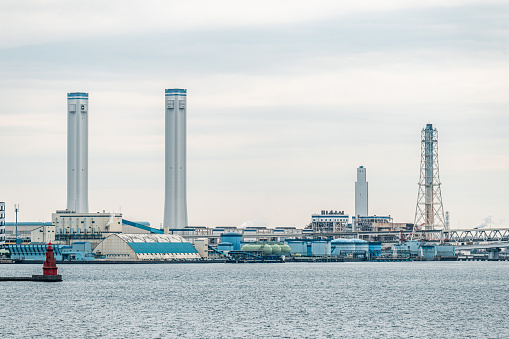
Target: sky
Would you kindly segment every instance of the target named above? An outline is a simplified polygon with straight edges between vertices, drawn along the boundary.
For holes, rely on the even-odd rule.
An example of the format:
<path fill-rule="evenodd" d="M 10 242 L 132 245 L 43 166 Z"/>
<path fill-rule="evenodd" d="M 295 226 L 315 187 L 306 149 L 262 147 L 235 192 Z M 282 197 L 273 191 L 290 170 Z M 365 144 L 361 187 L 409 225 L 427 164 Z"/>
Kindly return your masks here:
<path fill-rule="evenodd" d="M 164 88 L 187 88 L 187 188 L 189 223 L 193 226 L 307 226 L 312 214 L 324 210 L 342 210 L 351 216 L 354 212 L 354 186 L 357 166 L 366 166 L 369 185 L 369 214 L 393 216 L 395 222 L 413 222 L 419 181 L 421 129 L 430 122 L 438 129 L 440 175 L 444 209 L 450 212 L 451 228 L 470 228 L 478 225 L 509 228 L 509 4 L 505 1 L 474 0 L 428 1 L 389 0 L 385 1 L 96 1 L 78 2 L 41 0 L 0 2 L 0 201 L 6 201 L 6 221 L 14 221 L 14 204 L 20 204 L 20 221 L 50 221 L 53 211 L 66 208 L 66 92 L 89 92 L 89 211 L 122 212 L 125 219 L 150 222 L 156 228 L 162 223 L 164 200 Z"/>

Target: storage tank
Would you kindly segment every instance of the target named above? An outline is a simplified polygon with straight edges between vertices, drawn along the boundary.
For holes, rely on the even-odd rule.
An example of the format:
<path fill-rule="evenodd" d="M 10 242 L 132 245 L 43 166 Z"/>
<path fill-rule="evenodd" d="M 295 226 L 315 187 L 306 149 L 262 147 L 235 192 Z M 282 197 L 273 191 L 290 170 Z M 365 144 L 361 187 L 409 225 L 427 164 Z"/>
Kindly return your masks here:
<path fill-rule="evenodd" d="M 454 257 L 455 255 L 455 247 L 454 245 L 446 244 L 441 244 L 443 245 L 438 245 L 436 246 L 437 254 L 438 257 Z"/>
<path fill-rule="evenodd" d="M 381 246 L 381 242 L 369 242 L 368 245 L 370 256 L 381 256 L 381 252 L 382 250 Z"/>
<path fill-rule="evenodd" d="M 234 250 L 234 245 L 232 243 L 226 242 L 220 242 L 222 243 L 218 244 L 218 250 L 223 252 L 227 251 L 231 251 Z"/>
<path fill-rule="evenodd" d="M 264 251 L 264 255 L 271 255 L 273 252 L 272 246 L 268 244 L 264 244 L 263 246 L 262 244 L 262 250 Z"/>
<path fill-rule="evenodd" d="M 279 254 L 281 253 L 281 249 L 280 245 L 276 244 L 273 244 L 271 245 L 272 249 L 272 254 L 275 255 Z"/>
<path fill-rule="evenodd" d="M 281 249 L 281 253 L 284 254 L 289 254 L 291 251 L 291 249 L 289 245 L 285 244 L 281 244 L 280 247 Z"/>
<path fill-rule="evenodd" d="M 369 244 L 367 241 L 359 239 L 352 239 L 338 238 L 340 239 L 335 239 L 331 241 L 331 251 L 332 255 L 339 256 L 343 256 L 349 253 L 355 253 L 364 252 L 366 255 L 369 251 Z"/>
<path fill-rule="evenodd" d="M 260 244 L 247 244 L 242 247 L 242 251 L 260 251 L 262 247 L 262 245 Z"/>
<path fill-rule="evenodd" d="M 290 248 L 290 252 L 294 255 L 307 255 L 307 244 L 305 241 L 301 240 L 287 240 L 287 243 Z M 308 252 L 311 252 L 311 248 L 310 251 Z"/>
<path fill-rule="evenodd" d="M 314 256 L 326 256 L 330 255 L 330 244 L 328 240 L 312 240 L 311 243 L 311 255 Z"/>
<path fill-rule="evenodd" d="M 355 251 L 363 251 L 367 254 L 369 251 L 369 244 L 367 241 L 360 239 L 352 239 L 355 247 Z"/>
<path fill-rule="evenodd" d="M 225 242 L 230 243 L 233 245 L 233 250 L 241 250 L 242 234 L 234 232 L 229 232 L 221 234 L 221 243 Z"/>
<path fill-rule="evenodd" d="M 350 244 L 348 240 L 349 239 L 342 238 L 338 238 L 340 239 L 335 239 L 331 241 L 331 255 L 338 256 L 342 255 L 341 254 L 341 251 L 345 251 L 345 248 Z"/>

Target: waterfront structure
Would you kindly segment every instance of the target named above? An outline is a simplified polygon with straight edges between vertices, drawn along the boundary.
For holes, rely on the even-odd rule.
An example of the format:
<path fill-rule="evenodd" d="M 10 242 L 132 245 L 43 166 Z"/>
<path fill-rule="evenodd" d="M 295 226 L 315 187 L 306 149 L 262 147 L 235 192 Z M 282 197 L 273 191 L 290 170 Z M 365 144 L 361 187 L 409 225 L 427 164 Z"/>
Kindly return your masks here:
<path fill-rule="evenodd" d="M 354 238 L 352 239 L 339 238 L 331 241 L 331 255 L 339 257 L 366 257 L 369 252 L 369 242 L 364 240 Z M 381 243 L 379 243 L 381 249 Z"/>
<path fill-rule="evenodd" d="M 6 234 L 5 225 L 5 202 L 0 202 L 0 249 L 5 247 Z"/>
<path fill-rule="evenodd" d="M 44 260 L 46 256 L 48 245 L 44 244 L 12 244 L 7 246 L 9 250 L 11 259 L 30 260 Z M 63 245 L 53 245 L 54 253 L 56 260 L 62 260 L 62 251 Z"/>
<path fill-rule="evenodd" d="M 342 232 L 347 231 L 348 228 L 349 216 L 344 214 L 344 211 L 330 211 L 322 210 L 320 214 L 312 214 L 310 227 L 314 232 L 319 233 L 325 233 Z"/>
<path fill-rule="evenodd" d="M 186 105 L 187 89 L 165 89 L 165 201 L 163 226 L 167 234 L 169 229 L 176 229 L 188 226 L 186 187 Z"/>
<path fill-rule="evenodd" d="M 432 124 L 427 124 L 425 128 L 421 130 L 421 157 L 420 176 L 414 224 L 416 228 L 418 227 L 425 230 L 445 229 L 445 219 L 441 193 L 441 185 L 439 175 L 438 150 L 438 132 L 436 128 L 433 128 Z"/>
<path fill-rule="evenodd" d="M 193 245 L 179 235 L 167 234 L 113 234 L 98 244 L 94 251 L 98 256 L 103 256 L 107 259 L 141 260 L 182 259 L 200 259 L 200 255 Z"/>
<path fill-rule="evenodd" d="M 243 244 L 241 251 L 246 252 L 257 252 L 265 256 L 270 255 L 280 256 L 282 255 L 286 256 L 290 254 L 292 248 L 288 245 L 280 242 L 251 242 Z"/>
<path fill-rule="evenodd" d="M 364 240 L 353 238 L 354 239 L 339 238 L 334 240 L 326 239 L 288 239 L 284 242 L 289 245 L 291 254 L 292 256 L 305 257 L 339 257 L 362 258 L 367 258 L 371 256 L 381 256 L 381 242 L 369 242 Z"/>
<path fill-rule="evenodd" d="M 398 244 L 393 244 L 391 248 L 394 257 L 419 257 L 424 260 L 448 259 L 455 258 L 455 246 L 451 244 L 444 244 L 430 243 L 414 240 Z"/>
<path fill-rule="evenodd" d="M 331 256 L 331 245 L 329 240 L 321 239 L 289 239 L 285 241 L 291 248 L 291 254 L 295 256 Z"/>
<path fill-rule="evenodd" d="M 67 210 L 74 211 L 78 213 L 88 213 L 89 209 L 88 202 L 88 103 L 88 93 L 79 92 L 67 93 L 67 114 L 68 118 L 67 137 Z"/>
<path fill-rule="evenodd" d="M 52 245 L 55 259 L 58 261 L 62 260 L 67 261 L 85 261 L 94 260 L 95 257 L 91 250 L 91 244 L 87 242 L 74 242 L 71 246 L 67 245 L 55 244 Z M 40 261 L 45 259 L 47 250 L 50 245 L 32 243 L 30 244 L 10 245 L 6 246 L 9 250 L 11 259 L 30 260 L 36 260 Z"/>
<path fill-rule="evenodd" d="M 361 165 L 357 170 L 357 180 L 355 184 L 355 216 L 360 217 L 368 216 L 368 183 L 366 180 L 366 169 Z"/>

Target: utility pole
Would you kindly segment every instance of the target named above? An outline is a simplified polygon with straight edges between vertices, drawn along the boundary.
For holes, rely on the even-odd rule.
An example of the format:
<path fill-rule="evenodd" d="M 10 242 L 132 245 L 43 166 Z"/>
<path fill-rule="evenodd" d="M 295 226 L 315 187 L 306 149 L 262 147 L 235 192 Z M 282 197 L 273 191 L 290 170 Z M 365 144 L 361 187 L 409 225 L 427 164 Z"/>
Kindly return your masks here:
<path fill-rule="evenodd" d="M 15 232 L 16 244 L 17 242 L 18 236 L 17 221 L 17 217 L 19 209 L 19 204 L 15 204 L 14 206 L 15 210 L 15 216 L 16 214 L 15 221 Z"/>

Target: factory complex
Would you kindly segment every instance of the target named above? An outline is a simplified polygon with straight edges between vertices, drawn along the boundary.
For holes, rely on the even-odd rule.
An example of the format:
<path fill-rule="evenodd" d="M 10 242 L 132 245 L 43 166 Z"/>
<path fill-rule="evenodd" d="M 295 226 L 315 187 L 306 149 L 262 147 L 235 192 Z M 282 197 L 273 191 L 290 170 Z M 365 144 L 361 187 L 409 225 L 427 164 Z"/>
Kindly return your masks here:
<path fill-rule="evenodd" d="M 176 234 L 153 234 L 147 233 L 129 234 L 117 233 L 108 235 L 93 247 L 89 241 L 72 241 L 70 245 L 57 240 L 46 239 L 54 245 L 55 257 L 57 261 L 99 261 L 103 262 L 114 261 L 161 261 L 172 262 L 179 261 L 234 260 L 238 262 L 291 261 L 321 261 L 325 260 L 346 261 L 357 261 L 389 259 L 449 260 L 455 256 L 455 249 L 453 245 L 430 243 L 416 240 L 383 248 L 382 242 L 350 238 L 322 239 L 310 237 L 299 232 L 289 233 L 281 233 L 275 237 L 266 233 L 258 233 L 248 232 L 244 235 L 236 232 L 224 232 L 217 236 L 206 238 L 186 237 Z M 42 242 L 21 243 L 7 244 L 10 259 L 28 261 L 32 260 L 41 261 L 45 256 L 47 244 Z"/>
<path fill-rule="evenodd" d="M 88 134 L 89 94 L 82 92 L 67 93 L 67 207 L 51 214 L 51 222 L 17 222 L 19 204 L 15 206 L 16 222 L 5 222 L 5 203 L 0 201 L 0 257 L 16 260 L 43 260 L 48 244 L 53 243 L 56 261 L 92 262 L 124 261 L 189 261 L 222 260 L 233 262 L 278 262 L 292 260 L 354 260 L 448 260 L 455 257 L 455 246 L 444 243 L 444 239 L 431 239 L 424 232 L 449 229 L 448 215 L 443 209 L 438 168 L 437 130 L 429 123 L 422 131 L 421 150 L 421 171 L 414 223 L 396 223 L 390 215 L 369 215 L 367 169 L 363 166 L 358 166 L 355 187 L 355 213 L 351 216 L 343 210 L 323 210 L 310 216 L 310 222 L 302 228 L 290 227 L 241 227 L 230 226 L 218 227 L 192 226 L 188 225 L 186 179 L 186 131 L 187 89 L 164 89 L 165 139 L 164 215 L 162 228 L 153 228 L 148 222 L 127 220 L 120 212 L 89 212 L 88 189 Z"/>

